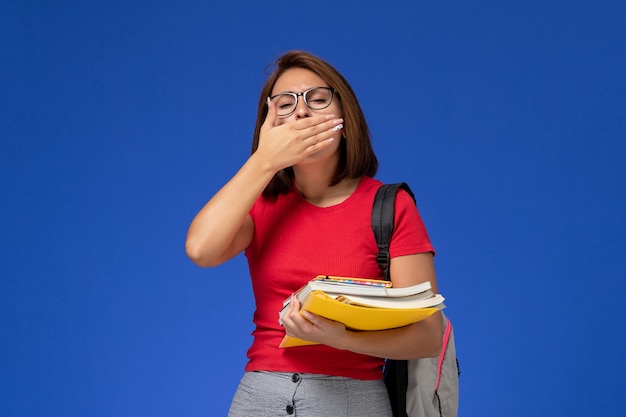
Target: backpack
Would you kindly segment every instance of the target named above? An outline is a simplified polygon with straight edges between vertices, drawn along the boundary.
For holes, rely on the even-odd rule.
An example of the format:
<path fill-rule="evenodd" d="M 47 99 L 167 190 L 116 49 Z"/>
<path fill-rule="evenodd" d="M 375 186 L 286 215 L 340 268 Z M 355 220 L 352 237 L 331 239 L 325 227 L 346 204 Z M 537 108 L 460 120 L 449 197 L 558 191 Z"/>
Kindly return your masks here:
<path fill-rule="evenodd" d="M 460 373 L 451 321 L 444 314 L 443 319 L 444 323 L 442 331 L 442 348 L 439 357 L 405 360 L 386 360 L 384 372 L 385 383 L 387 387 L 394 417 L 456 417 L 458 410 L 458 378 Z M 414 194 L 406 183 L 394 183 L 381 186 L 375 197 L 372 213 L 372 225 L 378 248 L 377 261 L 383 272 L 385 279 L 390 280 L 389 268 L 390 264 L 389 246 L 394 226 L 395 197 L 398 189 L 403 188 L 415 200 Z"/>

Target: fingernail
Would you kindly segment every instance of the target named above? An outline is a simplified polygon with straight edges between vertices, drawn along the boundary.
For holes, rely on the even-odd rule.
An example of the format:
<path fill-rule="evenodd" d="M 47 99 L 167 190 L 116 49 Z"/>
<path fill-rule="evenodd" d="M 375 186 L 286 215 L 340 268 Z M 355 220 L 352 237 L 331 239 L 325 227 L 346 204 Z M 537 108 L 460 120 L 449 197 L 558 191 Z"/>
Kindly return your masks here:
<path fill-rule="evenodd" d="M 335 132 L 343 128 L 343 124 L 339 124 L 335 126 L 331 129 Z"/>

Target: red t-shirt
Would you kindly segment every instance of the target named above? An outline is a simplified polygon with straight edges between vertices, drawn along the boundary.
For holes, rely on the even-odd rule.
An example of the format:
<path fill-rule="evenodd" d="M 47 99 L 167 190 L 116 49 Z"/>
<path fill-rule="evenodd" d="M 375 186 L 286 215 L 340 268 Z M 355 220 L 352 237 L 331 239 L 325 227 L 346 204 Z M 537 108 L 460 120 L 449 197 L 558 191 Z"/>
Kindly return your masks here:
<path fill-rule="evenodd" d="M 364 176 L 354 193 L 341 204 L 323 208 L 310 204 L 296 190 L 273 199 L 259 198 L 250 211 L 254 224 L 254 236 L 246 251 L 256 303 L 254 339 L 248 353 L 247 371 L 299 372 L 349 377 L 356 379 L 382 379 L 383 359 L 318 345 L 287 348 L 277 348 L 286 332 L 278 323 L 278 314 L 285 299 L 316 275 L 332 275 L 383 279 L 381 271 L 376 262 L 377 247 L 371 225 L 371 215 L 374 196 L 382 182 Z M 412 199 L 404 190 L 398 193 L 395 212 L 395 229 L 390 246 L 391 257 L 434 251 L 423 223 Z"/>

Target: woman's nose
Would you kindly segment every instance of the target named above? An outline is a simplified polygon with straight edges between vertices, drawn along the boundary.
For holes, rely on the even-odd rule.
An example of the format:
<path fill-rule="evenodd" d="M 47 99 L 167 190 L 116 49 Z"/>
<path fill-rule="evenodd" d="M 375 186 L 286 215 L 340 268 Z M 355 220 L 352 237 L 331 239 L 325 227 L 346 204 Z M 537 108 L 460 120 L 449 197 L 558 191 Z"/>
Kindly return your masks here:
<path fill-rule="evenodd" d="M 300 97 L 297 102 L 295 112 L 296 118 L 298 119 L 311 116 L 309 107 L 307 106 L 302 97 Z"/>

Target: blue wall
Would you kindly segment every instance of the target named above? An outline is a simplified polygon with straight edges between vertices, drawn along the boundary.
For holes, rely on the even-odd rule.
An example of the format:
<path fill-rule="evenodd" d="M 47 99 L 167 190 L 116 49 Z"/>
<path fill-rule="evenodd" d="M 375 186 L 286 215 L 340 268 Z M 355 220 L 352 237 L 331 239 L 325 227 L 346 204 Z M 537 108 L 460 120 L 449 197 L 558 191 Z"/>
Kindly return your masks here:
<path fill-rule="evenodd" d="M 231 2 L 223 4 L 186 0 L 175 2 L 7 2 L 0 2 L 0 298 L 0 416 L 224 416 L 242 372 L 250 339 L 253 303 L 244 256 L 209 271 L 193 266 L 184 255 L 185 230 L 195 213 L 238 168 L 248 155 L 265 65 L 288 49 L 307 49 L 331 61 L 352 83 L 367 116 L 381 164 L 380 180 L 410 182 L 436 248 L 439 282 L 454 323 L 462 370 L 460 417 L 549 415 L 602 417 L 622 414 L 619 399 L 626 384 L 626 313 L 626 174 L 626 8 L 622 1 L 579 2 L 446 2 L 378 5 L 365 2 Z"/>

